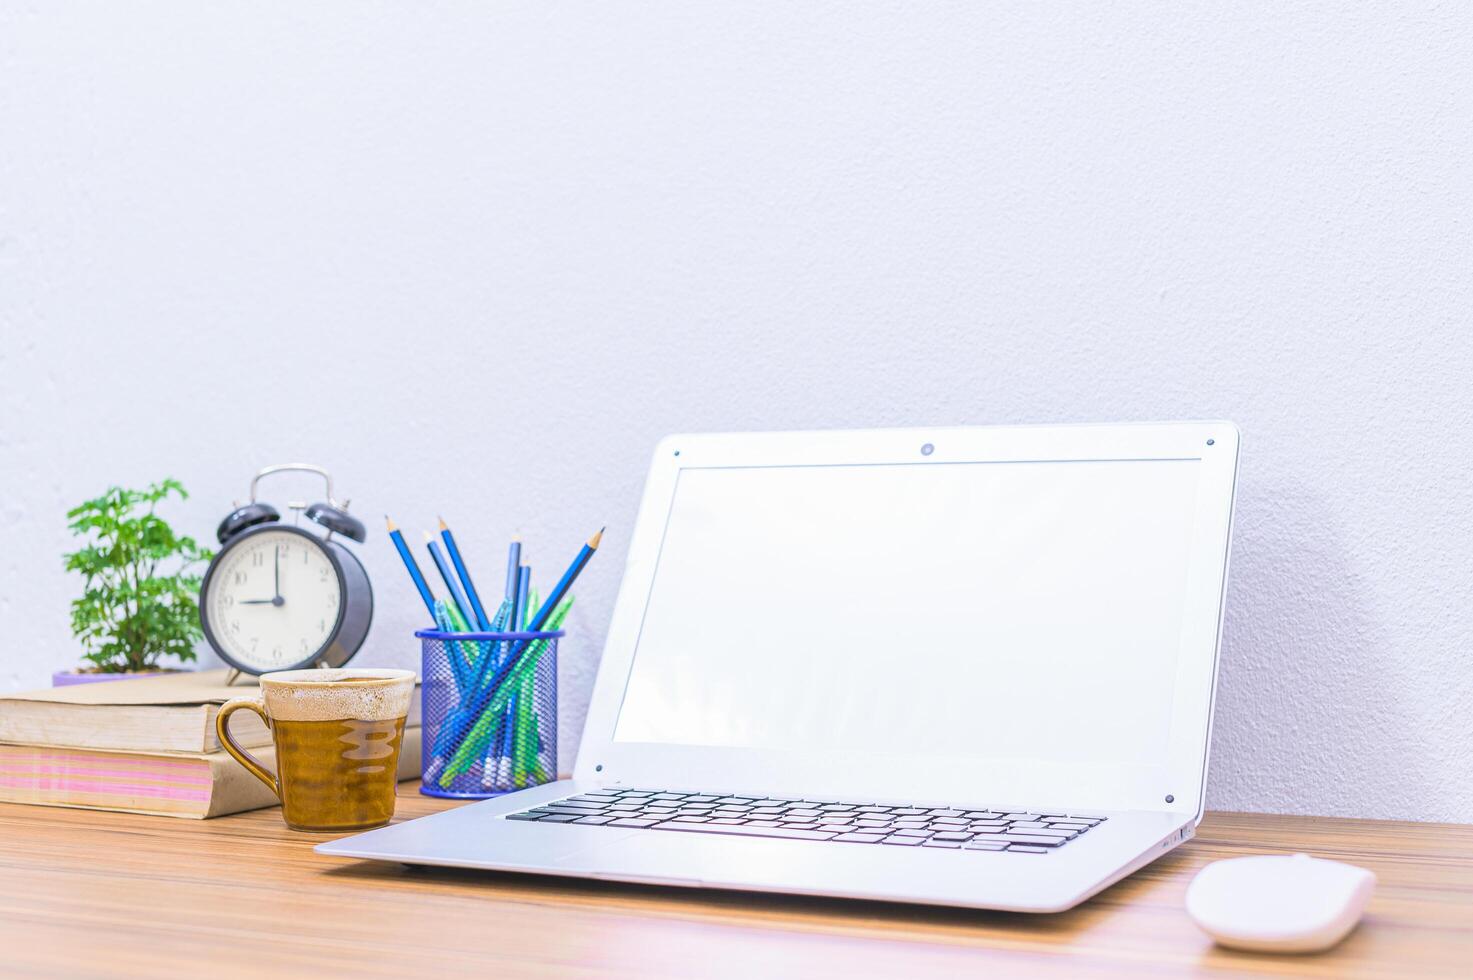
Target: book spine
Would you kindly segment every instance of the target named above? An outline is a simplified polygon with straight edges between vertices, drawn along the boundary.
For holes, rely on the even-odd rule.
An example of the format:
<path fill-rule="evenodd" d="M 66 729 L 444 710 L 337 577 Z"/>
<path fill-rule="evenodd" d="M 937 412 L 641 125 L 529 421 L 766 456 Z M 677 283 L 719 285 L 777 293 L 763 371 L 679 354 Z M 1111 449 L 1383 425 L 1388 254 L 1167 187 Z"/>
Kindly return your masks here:
<path fill-rule="evenodd" d="M 74 805 L 157 812 L 204 814 L 209 805 L 214 786 L 209 767 L 199 759 L 152 757 L 7 746 L 0 753 L 0 797 L 9 802 Z"/>

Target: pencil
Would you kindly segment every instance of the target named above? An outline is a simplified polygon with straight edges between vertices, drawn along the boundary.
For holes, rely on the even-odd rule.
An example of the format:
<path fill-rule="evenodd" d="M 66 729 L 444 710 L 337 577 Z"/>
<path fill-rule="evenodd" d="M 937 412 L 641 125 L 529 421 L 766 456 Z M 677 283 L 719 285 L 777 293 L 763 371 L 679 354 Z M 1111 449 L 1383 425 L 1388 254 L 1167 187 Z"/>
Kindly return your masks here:
<path fill-rule="evenodd" d="M 529 631 L 538 631 L 551 615 L 588 562 L 596 552 L 600 544 L 604 528 L 601 528 L 583 547 L 560 579 L 550 592 L 528 627 Z"/>
<path fill-rule="evenodd" d="M 438 518 L 440 534 L 445 543 L 446 551 L 461 581 L 475 616 L 475 622 L 481 631 L 491 631 L 491 622 L 482 604 L 453 535 L 443 518 Z"/>
<path fill-rule="evenodd" d="M 456 690 L 460 696 L 464 696 L 470 677 L 470 667 L 459 645 L 453 641 L 443 641 L 446 662 L 450 667 Z M 435 606 L 436 627 L 443 633 L 453 633 L 461 631 L 457 627 L 452 609 L 444 600 L 437 600 Z"/>
<path fill-rule="evenodd" d="M 520 620 L 514 620 L 512 630 L 518 630 L 524 628 L 530 612 L 529 605 L 529 595 L 531 570 L 529 566 L 521 566 L 518 573 L 517 596 L 517 608 L 520 612 Z"/>
<path fill-rule="evenodd" d="M 521 543 L 519 539 L 513 538 L 509 546 L 506 582 L 504 591 L 505 597 L 511 604 L 511 614 L 508 621 L 507 630 L 515 631 L 523 615 L 520 611 L 518 591 L 518 585 L 521 549 Z"/>
<path fill-rule="evenodd" d="M 400 555 L 433 621 L 435 616 L 435 600 L 401 533 L 391 519 L 385 515 L 389 535 Z"/>
<path fill-rule="evenodd" d="M 472 616 L 471 608 L 439 546 L 430 532 L 424 532 L 427 548 L 441 576 L 462 619 L 468 624 Z"/>

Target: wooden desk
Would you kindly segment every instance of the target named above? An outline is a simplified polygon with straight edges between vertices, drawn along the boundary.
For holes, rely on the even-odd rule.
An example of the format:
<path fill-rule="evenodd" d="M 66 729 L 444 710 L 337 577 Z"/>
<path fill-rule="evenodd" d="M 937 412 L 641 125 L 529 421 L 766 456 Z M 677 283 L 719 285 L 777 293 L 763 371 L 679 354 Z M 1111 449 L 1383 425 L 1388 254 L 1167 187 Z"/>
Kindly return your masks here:
<path fill-rule="evenodd" d="M 204 822 L 0 804 L 0 974 L 170 976 L 520 977 L 882 977 L 886 978 L 1224 974 L 1251 971 L 1320 977 L 1473 975 L 1473 827 L 1233 814 L 1210 814 L 1197 839 L 1076 910 L 1052 917 L 619 885 L 349 862 L 318 857 L 309 848 L 324 837 L 287 832 L 274 809 Z M 1381 880 L 1367 920 L 1340 948 L 1319 957 L 1273 957 L 1220 951 L 1193 928 L 1181 906 L 1191 874 L 1211 859 L 1296 849 L 1363 864 Z M 443 807 L 403 784 L 399 812 L 403 819 Z"/>

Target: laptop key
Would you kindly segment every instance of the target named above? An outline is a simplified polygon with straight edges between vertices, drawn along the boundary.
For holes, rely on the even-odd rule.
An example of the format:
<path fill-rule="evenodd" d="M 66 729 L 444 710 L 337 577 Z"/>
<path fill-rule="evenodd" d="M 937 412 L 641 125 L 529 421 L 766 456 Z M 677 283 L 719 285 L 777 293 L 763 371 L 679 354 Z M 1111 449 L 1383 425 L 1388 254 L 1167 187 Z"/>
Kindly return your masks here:
<path fill-rule="evenodd" d="M 933 834 L 931 840 L 948 841 L 966 841 L 971 839 L 973 835 L 966 832 L 943 831 Z"/>
<path fill-rule="evenodd" d="M 837 836 L 831 832 L 823 832 L 782 827 L 758 827 L 748 824 L 734 825 L 696 824 L 668 822 L 656 825 L 655 829 L 710 833 L 723 833 L 744 836 L 823 841 L 830 840 Z"/>
<path fill-rule="evenodd" d="M 506 815 L 503 819 L 512 820 L 535 821 L 543 818 L 543 814 L 527 812 L 521 812 Z"/>
<path fill-rule="evenodd" d="M 1044 847 L 1033 846 L 1017 844 L 1010 844 L 1007 849 L 1009 853 L 1026 853 L 1043 854 L 1048 853 L 1048 848 Z"/>
<path fill-rule="evenodd" d="M 960 843 L 949 841 L 944 841 L 933 839 L 924 840 L 923 846 L 934 847 L 957 849 L 961 847 Z"/>
<path fill-rule="evenodd" d="M 549 814 L 543 815 L 540 822 L 549 823 L 571 822 L 580 819 L 580 815 L 560 813 Z"/>
<path fill-rule="evenodd" d="M 1045 847 L 1055 847 L 1065 843 L 1064 839 L 1052 837 L 1023 834 L 1007 833 L 1001 837 L 1009 842 L 1030 845 L 1035 845 Z"/>
<path fill-rule="evenodd" d="M 989 841 L 985 840 L 981 841 L 975 839 L 963 845 L 964 849 L 971 850 L 1000 851 L 1007 849 L 1008 845 L 1004 842 L 998 841 Z"/>
<path fill-rule="evenodd" d="M 593 816 L 588 816 L 577 818 L 573 822 L 581 824 L 594 825 L 600 825 L 611 822 L 614 818 L 608 816 L 598 815 Z"/>
<path fill-rule="evenodd" d="M 838 841 L 864 843 L 874 843 L 882 841 L 887 835 L 880 833 L 873 833 L 853 832 L 840 835 L 832 839 Z"/>
<path fill-rule="evenodd" d="M 895 831 L 892 836 L 909 837 L 926 838 L 932 836 L 932 831 L 923 829 L 901 829 Z"/>
<path fill-rule="evenodd" d="M 660 821 L 652 819 L 630 818 L 614 819 L 609 825 L 623 827 L 635 827 L 644 828 L 656 826 Z"/>
<path fill-rule="evenodd" d="M 923 839 L 916 837 L 894 836 L 887 836 L 880 842 L 884 844 L 907 846 L 918 846 L 923 843 Z"/>

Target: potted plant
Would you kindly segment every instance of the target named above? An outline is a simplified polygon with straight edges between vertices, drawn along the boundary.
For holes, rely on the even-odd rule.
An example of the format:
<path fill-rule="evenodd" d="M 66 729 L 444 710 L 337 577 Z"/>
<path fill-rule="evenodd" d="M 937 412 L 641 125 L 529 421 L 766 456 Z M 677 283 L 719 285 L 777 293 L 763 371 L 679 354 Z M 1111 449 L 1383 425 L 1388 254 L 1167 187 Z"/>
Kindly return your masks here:
<path fill-rule="evenodd" d="M 212 556 L 190 537 L 178 535 L 154 510 L 172 494 L 182 499 L 188 496 L 179 481 L 166 479 L 141 491 L 115 487 L 67 512 L 70 530 L 87 540 L 82 548 L 65 556 L 67 570 L 82 573 L 85 593 L 71 603 L 73 635 L 82 641 L 89 666 L 53 674 L 54 686 L 117 679 L 165 670 L 157 664 L 161 657 L 173 657 L 185 663 L 195 660 L 195 644 L 202 636 L 197 601 L 201 579 L 188 571 Z"/>

